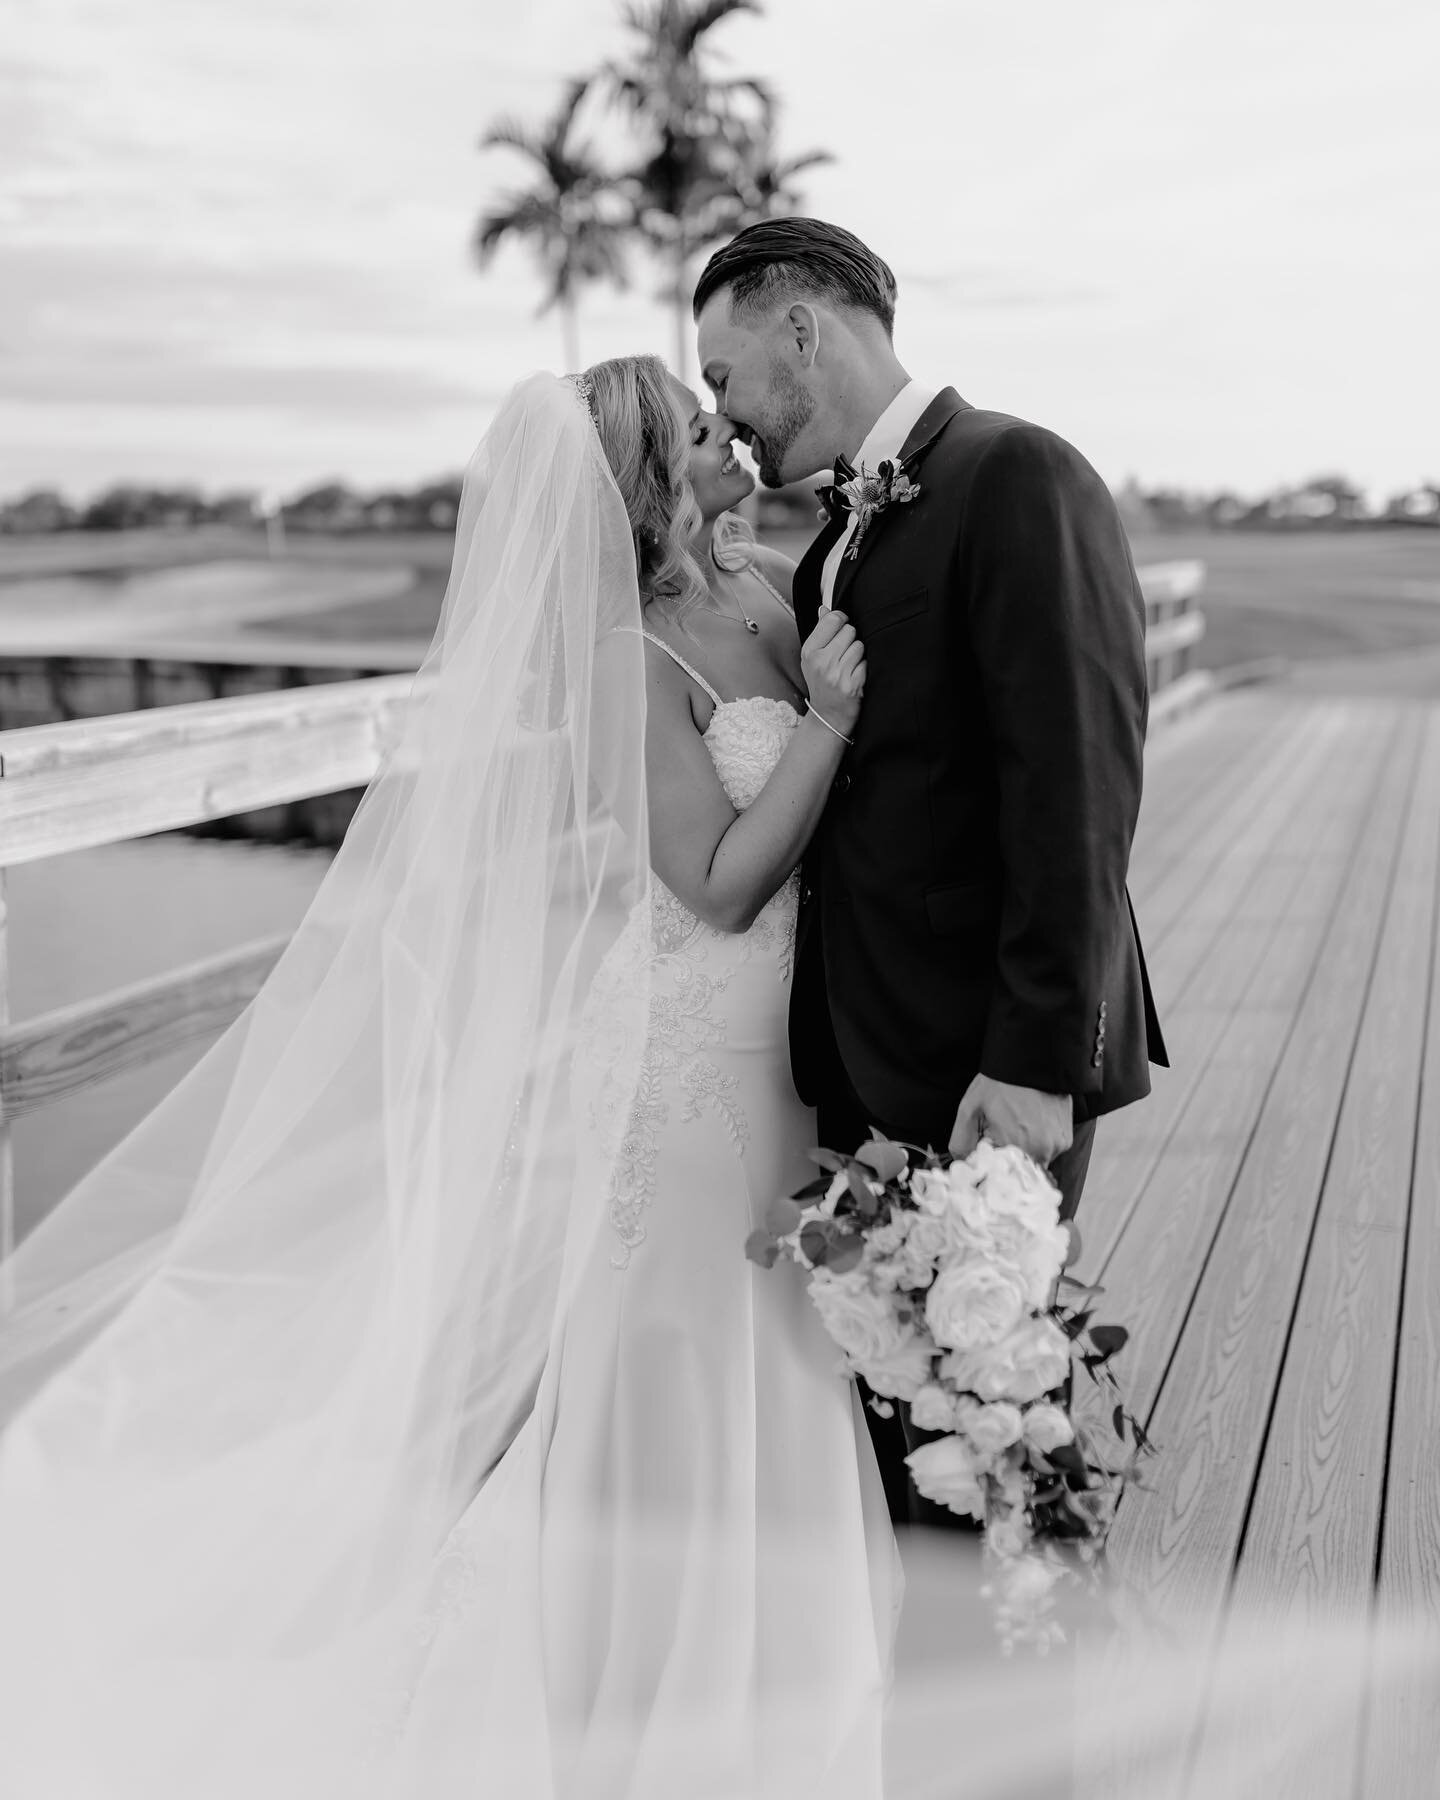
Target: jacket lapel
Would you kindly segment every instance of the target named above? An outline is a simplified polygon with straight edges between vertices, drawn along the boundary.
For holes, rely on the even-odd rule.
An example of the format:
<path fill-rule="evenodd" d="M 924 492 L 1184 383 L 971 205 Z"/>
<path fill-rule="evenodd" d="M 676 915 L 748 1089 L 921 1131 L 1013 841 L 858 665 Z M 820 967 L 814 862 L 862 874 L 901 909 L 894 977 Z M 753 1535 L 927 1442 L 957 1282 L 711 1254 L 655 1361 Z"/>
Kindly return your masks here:
<path fill-rule="evenodd" d="M 899 459 L 913 479 L 916 464 L 956 414 L 970 408 L 955 389 L 947 387 L 939 393 L 921 415 L 904 442 Z M 887 508 L 871 519 L 854 557 L 847 554 L 841 559 L 831 603 L 836 609 L 844 610 L 842 598 L 852 584 L 858 569 L 878 532 L 883 529 L 888 512 L 900 508 Z"/>
<path fill-rule="evenodd" d="M 829 519 L 804 553 L 797 567 L 793 582 L 793 599 L 797 625 L 802 644 L 814 627 L 820 611 L 822 575 L 826 557 L 846 526 L 843 516 Z"/>

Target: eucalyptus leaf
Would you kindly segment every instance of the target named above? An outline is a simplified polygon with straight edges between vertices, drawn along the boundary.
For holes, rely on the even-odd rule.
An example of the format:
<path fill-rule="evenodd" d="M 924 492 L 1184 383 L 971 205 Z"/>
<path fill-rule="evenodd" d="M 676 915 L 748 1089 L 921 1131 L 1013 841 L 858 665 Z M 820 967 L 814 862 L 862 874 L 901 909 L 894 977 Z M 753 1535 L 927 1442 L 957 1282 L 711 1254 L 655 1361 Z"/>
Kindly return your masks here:
<path fill-rule="evenodd" d="M 765 1214 L 765 1227 L 777 1237 L 787 1236 L 799 1226 L 804 1210 L 795 1199 L 782 1196 L 772 1200 Z"/>
<path fill-rule="evenodd" d="M 747 1238 L 745 1245 L 745 1253 L 748 1259 L 764 1268 L 773 1268 L 779 1254 L 779 1245 L 771 1234 L 762 1228 L 751 1232 Z"/>
<path fill-rule="evenodd" d="M 877 1135 L 860 1147 L 856 1153 L 856 1160 L 865 1165 L 882 1183 L 896 1180 L 908 1167 L 908 1154 L 898 1145 L 889 1140 Z"/>
<path fill-rule="evenodd" d="M 807 1261 L 815 1267 L 827 1266 L 831 1243 L 831 1233 L 824 1222 L 811 1220 L 803 1227 L 800 1236 L 800 1248 Z"/>
<path fill-rule="evenodd" d="M 833 1151 L 823 1147 L 815 1147 L 806 1152 L 808 1158 L 833 1174 L 844 1172 L 847 1166 L 847 1159 Z"/>
<path fill-rule="evenodd" d="M 865 1239 L 858 1232 L 834 1236 L 830 1241 L 826 1265 L 833 1273 L 842 1274 L 858 1266 L 863 1256 Z"/>

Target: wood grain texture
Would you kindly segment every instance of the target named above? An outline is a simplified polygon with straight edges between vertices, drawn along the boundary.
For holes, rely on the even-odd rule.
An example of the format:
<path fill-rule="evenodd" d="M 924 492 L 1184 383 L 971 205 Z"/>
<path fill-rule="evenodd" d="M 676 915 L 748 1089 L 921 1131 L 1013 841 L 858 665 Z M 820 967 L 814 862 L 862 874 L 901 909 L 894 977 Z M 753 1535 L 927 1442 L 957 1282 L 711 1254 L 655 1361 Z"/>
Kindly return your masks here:
<path fill-rule="evenodd" d="M 288 935 L 255 942 L 91 1001 L 67 1007 L 0 1031 L 0 1120 L 13 1120 L 83 1088 L 149 1062 L 185 1044 L 211 1037 L 235 1020 L 258 991 L 289 941 Z"/>
<path fill-rule="evenodd" d="M 1241 1601 L 1312 1598 L 1358 1607 L 1369 1595 L 1374 1572 L 1389 1418 L 1405 1224 L 1409 1206 L 1440 849 L 1440 740 L 1427 731 L 1338 1126 L 1237 1578 Z"/>
<path fill-rule="evenodd" d="M 1268 1078 L 1264 1046 L 1272 1045 L 1276 1022 L 1265 1015 L 1291 1015 L 1349 860 L 1349 846 L 1337 843 L 1337 826 L 1354 833 L 1373 787 L 1380 749 L 1374 730 L 1355 726 L 1332 731 L 1327 754 L 1306 766 L 1301 786 L 1282 790 L 1276 811 L 1258 816 L 1256 833 L 1213 869 L 1202 921 L 1183 924 L 1166 942 L 1167 961 L 1155 976 L 1157 992 L 1167 995 L 1163 1013 L 1173 1067 L 1157 1072 L 1150 1100 L 1104 1121 L 1082 1212 L 1084 1252 L 1076 1271 L 1089 1280 L 1098 1278 L 1179 1130 L 1192 1145 L 1205 1136 L 1235 1137 L 1236 1115 L 1224 1092 L 1203 1086 L 1218 1058 L 1245 1070 L 1248 1081 Z M 1167 1207 L 1164 1179 L 1148 1194 L 1147 1203 Z M 1252 1090 L 1241 1086 L 1241 1105 Z"/>
<path fill-rule="evenodd" d="M 0 866 L 20 863 L 369 782 L 384 751 L 398 740 L 414 683 L 408 675 L 264 693 L 0 733 Z"/>
<path fill-rule="evenodd" d="M 1437 890 L 1431 928 L 1426 1039 L 1420 1070 L 1420 1101 L 1411 1184 L 1405 1272 L 1378 1575 L 1378 1616 L 1385 1625 L 1440 1627 L 1440 1459 L 1436 1446 L 1440 1415 L 1440 894 Z M 1431 1669 L 1376 1682 L 1368 1714 L 1361 1794 L 1399 1794 L 1416 1767 L 1440 1771 L 1440 1685 Z M 1440 713 L 1430 719 L 1431 740 L 1440 732 Z"/>
<path fill-rule="evenodd" d="M 1294 1300 L 1395 864 L 1419 740 L 1418 726 L 1401 720 L 1386 733 L 1392 748 L 1372 803 L 1366 807 L 1347 877 L 1250 1138 L 1208 1261 L 1197 1271 L 1194 1303 L 1150 1420 L 1152 1434 L 1167 1448 L 1156 1492 L 1122 1503 L 1111 1546 L 1117 1564 L 1158 1606 L 1218 1604 L 1228 1585 L 1285 1344 Z M 1129 1302 L 1116 1284 L 1120 1312 Z"/>

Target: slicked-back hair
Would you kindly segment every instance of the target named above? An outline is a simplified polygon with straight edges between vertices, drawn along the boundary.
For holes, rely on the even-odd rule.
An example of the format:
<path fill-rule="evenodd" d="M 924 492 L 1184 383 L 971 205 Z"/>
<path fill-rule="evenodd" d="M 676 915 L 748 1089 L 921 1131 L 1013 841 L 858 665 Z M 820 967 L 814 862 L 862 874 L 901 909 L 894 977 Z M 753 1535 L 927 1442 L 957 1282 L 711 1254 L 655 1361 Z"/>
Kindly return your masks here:
<path fill-rule="evenodd" d="M 834 306 L 868 312 L 882 323 L 888 337 L 893 337 L 897 285 L 890 267 L 851 232 L 827 222 L 803 216 L 761 221 L 746 228 L 710 258 L 697 283 L 693 304 L 695 317 L 718 290 L 729 288 L 731 318 L 757 318 L 793 296 L 822 299 Z"/>

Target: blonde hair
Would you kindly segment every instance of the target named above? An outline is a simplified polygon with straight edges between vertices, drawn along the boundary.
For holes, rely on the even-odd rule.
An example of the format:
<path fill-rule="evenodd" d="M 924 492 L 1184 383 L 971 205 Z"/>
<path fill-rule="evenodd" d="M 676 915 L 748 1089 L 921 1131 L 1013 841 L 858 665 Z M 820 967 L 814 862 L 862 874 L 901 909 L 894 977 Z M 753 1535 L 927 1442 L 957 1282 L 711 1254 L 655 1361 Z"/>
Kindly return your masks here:
<path fill-rule="evenodd" d="M 739 573 L 751 568 L 755 561 L 759 543 L 750 523 L 734 511 L 726 511 L 716 520 L 712 536 L 711 557 L 718 569 L 728 573 Z"/>
<path fill-rule="evenodd" d="M 613 358 L 595 365 L 584 373 L 590 389 L 590 406 L 601 444 L 625 504 L 633 533 L 641 597 L 666 600 L 678 609 L 707 597 L 706 579 L 689 545 L 703 520 L 689 481 L 690 440 L 686 422 L 675 403 L 664 362 L 655 355 Z"/>

